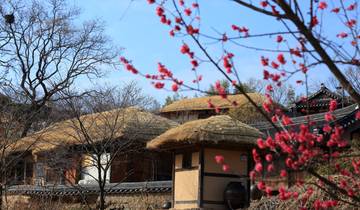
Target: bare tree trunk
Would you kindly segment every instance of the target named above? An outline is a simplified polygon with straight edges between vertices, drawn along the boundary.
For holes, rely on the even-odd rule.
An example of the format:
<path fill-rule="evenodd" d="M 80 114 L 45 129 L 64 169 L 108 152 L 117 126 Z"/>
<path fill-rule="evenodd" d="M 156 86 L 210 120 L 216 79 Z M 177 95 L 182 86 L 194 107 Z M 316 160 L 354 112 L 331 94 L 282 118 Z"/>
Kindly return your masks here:
<path fill-rule="evenodd" d="M 21 133 L 21 138 L 26 137 L 29 132 L 31 127 L 33 123 L 31 119 L 26 119 L 24 125 L 24 127 Z"/>
<path fill-rule="evenodd" d="M 0 210 L 4 209 L 3 208 L 3 185 L 1 182 L 0 187 Z"/>
<path fill-rule="evenodd" d="M 105 177 L 103 180 L 102 173 L 101 157 L 101 153 L 100 155 L 97 155 L 97 159 L 98 177 L 99 191 L 99 210 L 105 210 L 105 188 L 106 173 L 104 173 L 104 177 Z"/>
<path fill-rule="evenodd" d="M 100 199 L 99 210 L 105 210 L 105 196 L 104 187 L 100 187 Z"/>
<path fill-rule="evenodd" d="M 25 118 L 23 123 L 23 127 L 21 133 L 21 138 L 26 137 L 31 129 L 35 122 L 37 122 L 39 118 L 38 118 L 41 113 L 40 113 L 42 109 L 42 105 L 35 105 L 34 104 L 29 108 L 29 112 L 27 114 L 26 112 Z"/>

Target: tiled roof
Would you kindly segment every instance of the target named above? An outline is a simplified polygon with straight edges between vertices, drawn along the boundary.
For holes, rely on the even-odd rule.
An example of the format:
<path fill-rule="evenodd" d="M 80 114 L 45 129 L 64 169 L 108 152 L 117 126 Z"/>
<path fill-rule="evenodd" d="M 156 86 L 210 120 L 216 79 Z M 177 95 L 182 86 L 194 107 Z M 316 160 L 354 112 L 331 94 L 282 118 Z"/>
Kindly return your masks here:
<path fill-rule="evenodd" d="M 316 92 L 307 97 L 305 101 L 302 99 L 300 99 L 293 104 L 292 107 L 300 108 L 313 107 L 328 107 L 330 102 L 330 101 L 334 99 L 338 101 L 339 104 L 343 102 L 347 104 L 353 103 L 350 97 L 344 96 L 344 97 L 335 92 L 333 92 L 323 85 L 322 85 L 320 89 Z M 327 96 L 327 98 L 319 98 L 317 99 L 315 98 L 322 94 L 323 94 Z"/>
<path fill-rule="evenodd" d="M 73 196 L 83 194 L 99 194 L 99 187 L 96 185 L 83 185 L 67 186 L 63 185 L 51 186 L 45 186 L 23 185 L 17 185 L 15 186 L 11 186 L 7 189 L 7 193 L 12 194 L 30 195 L 49 196 Z M 105 187 L 107 194 L 122 194 L 145 193 L 162 193 L 171 192 L 172 188 L 172 181 L 151 181 L 149 182 L 115 183 L 107 184 Z"/>
<path fill-rule="evenodd" d="M 356 111 L 359 110 L 359 106 L 356 104 L 355 104 L 339 109 L 335 110 L 333 114 L 336 118 L 338 123 L 342 125 L 348 124 L 349 122 L 356 121 L 354 116 Z M 303 123 L 307 123 L 308 119 L 308 116 L 311 121 L 319 123 L 323 123 L 325 121 L 324 117 L 324 113 L 318 113 L 320 114 L 316 114 L 305 116 L 291 118 L 293 122 L 293 125 L 299 125 Z M 265 121 L 261 121 L 250 125 L 262 131 L 273 128 L 271 124 Z M 347 119 L 347 121 L 343 120 Z"/>
<path fill-rule="evenodd" d="M 317 97 L 318 95 L 323 94 L 324 94 L 331 98 L 336 99 L 341 99 L 342 97 L 336 93 L 331 91 L 332 90 L 329 90 L 326 86 L 322 85 L 320 89 L 316 92 L 312 94 L 309 96 L 308 96 L 307 100 L 310 100 Z M 295 103 L 302 103 L 302 100 L 300 100 Z"/>

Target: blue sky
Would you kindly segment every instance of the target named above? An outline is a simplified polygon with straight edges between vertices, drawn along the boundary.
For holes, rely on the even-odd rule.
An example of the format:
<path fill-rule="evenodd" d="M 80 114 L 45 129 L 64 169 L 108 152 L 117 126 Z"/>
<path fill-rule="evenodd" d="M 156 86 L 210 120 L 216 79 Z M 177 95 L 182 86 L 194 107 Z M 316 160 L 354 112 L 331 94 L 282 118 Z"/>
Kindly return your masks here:
<path fill-rule="evenodd" d="M 190 66 L 187 59 L 178 52 L 183 40 L 182 38 L 171 38 L 168 34 L 168 28 L 161 24 L 155 14 L 155 8 L 147 4 L 145 0 L 137 0 L 133 1 L 127 0 L 72 0 L 71 3 L 81 8 L 82 12 L 80 21 L 90 19 L 99 18 L 106 22 L 106 32 L 116 45 L 125 48 L 122 54 L 133 60 L 133 62 L 138 69 L 145 72 L 155 72 L 159 61 L 163 63 L 177 75 L 181 75 L 181 78 L 192 79 L 194 77 L 190 70 Z M 249 11 L 230 1 L 223 0 L 219 1 L 211 0 L 205 0 L 201 5 L 201 13 L 203 30 L 210 33 L 215 33 L 213 27 L 217 30 L 231 32 L 230 26 L 234 23 L 240 26 L 244 25 L 249 26 L 251 33 L 274 32 L 282 30 L 282 25 L 272 18 L 261 15 L 255 15 Z M 172 93 L 164 90 L 158 91 L 145 79 L 131 74 L 122 69 L 111 70 L 106 77 L 95 82 L 100 85 L 119 85 L 131 80 L 137 80 L 146 93 L 150 94 L 162 103 L 167 95 L 172 95 Z M 260 65 L 259 58 L 262 53 L 237 47 L 229 47 L 235 54 L 238 69 L 240 73 L 241 79 L 245 80 L 251 77 L 262 78 L 262 68 Z M 199 73 L 204 75 L 204 81 L 200 86 L 205 87 L 222 77 L 209 65 L 202 65 L 199 69 Z M 269 37 L 269 39 L 248 39 L 241 43 L 252 46 L 265 47 L 272 47 L 274 37 Z M 330 75 L 328 71 L 316 69 L 311 74 L 312 80 L 324 80 Z M 219 51 L 217 47 L 209 46 L 209 51 L 216 55 Z M 92 84 L 87 83 L 81 83 L 78 87 L 87 87 Z M 296 79 L 302 78 L 302 75 L 297 75 L 292 81 Z M 194 93 L 184 93 L 187 95 Z"/>

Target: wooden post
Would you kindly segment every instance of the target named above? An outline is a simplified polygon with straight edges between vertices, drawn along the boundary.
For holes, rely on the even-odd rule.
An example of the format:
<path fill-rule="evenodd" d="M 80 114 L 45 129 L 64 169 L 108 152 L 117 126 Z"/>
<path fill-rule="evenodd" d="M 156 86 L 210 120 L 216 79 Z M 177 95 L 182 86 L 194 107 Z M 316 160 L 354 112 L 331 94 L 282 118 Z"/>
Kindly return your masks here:
<path fill-rule="evenodd" d="M 24 160 L 23 175 L 23 183 L 25 186 L 26 182 L 26 177 L 27 163 L 25 158 Z"/>

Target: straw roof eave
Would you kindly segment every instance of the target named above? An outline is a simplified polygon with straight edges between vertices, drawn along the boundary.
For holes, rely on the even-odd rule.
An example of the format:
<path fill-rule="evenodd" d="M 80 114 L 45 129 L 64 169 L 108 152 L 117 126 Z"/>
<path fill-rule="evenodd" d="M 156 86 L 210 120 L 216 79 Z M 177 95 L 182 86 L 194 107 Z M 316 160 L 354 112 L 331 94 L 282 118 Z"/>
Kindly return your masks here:
<path fill-rule="evenodd" d="M 191 149 L 204 147 L 205 149 L 206 147 L 210 148 L 214 147 L 219 148 L 227 148 L 236 149 L 240 148 L 244 149 L 257 147 L 256 146 L 257 144 L 253 141 L 244 142 L 242 141 L 235 142 L 230 140 L 224 140 L 222 141 L 216 141 L 218 142 L 210 141 L 202 141 L 197 143 L 193 141 L 189 141 L 177 142 L 174 141 L 165 143 L 160 145 L 153 145 L 147 144 L 147 149 L 153 150 L 164 151 L 171 151 L 183 149 L 192 148 Z"/>

